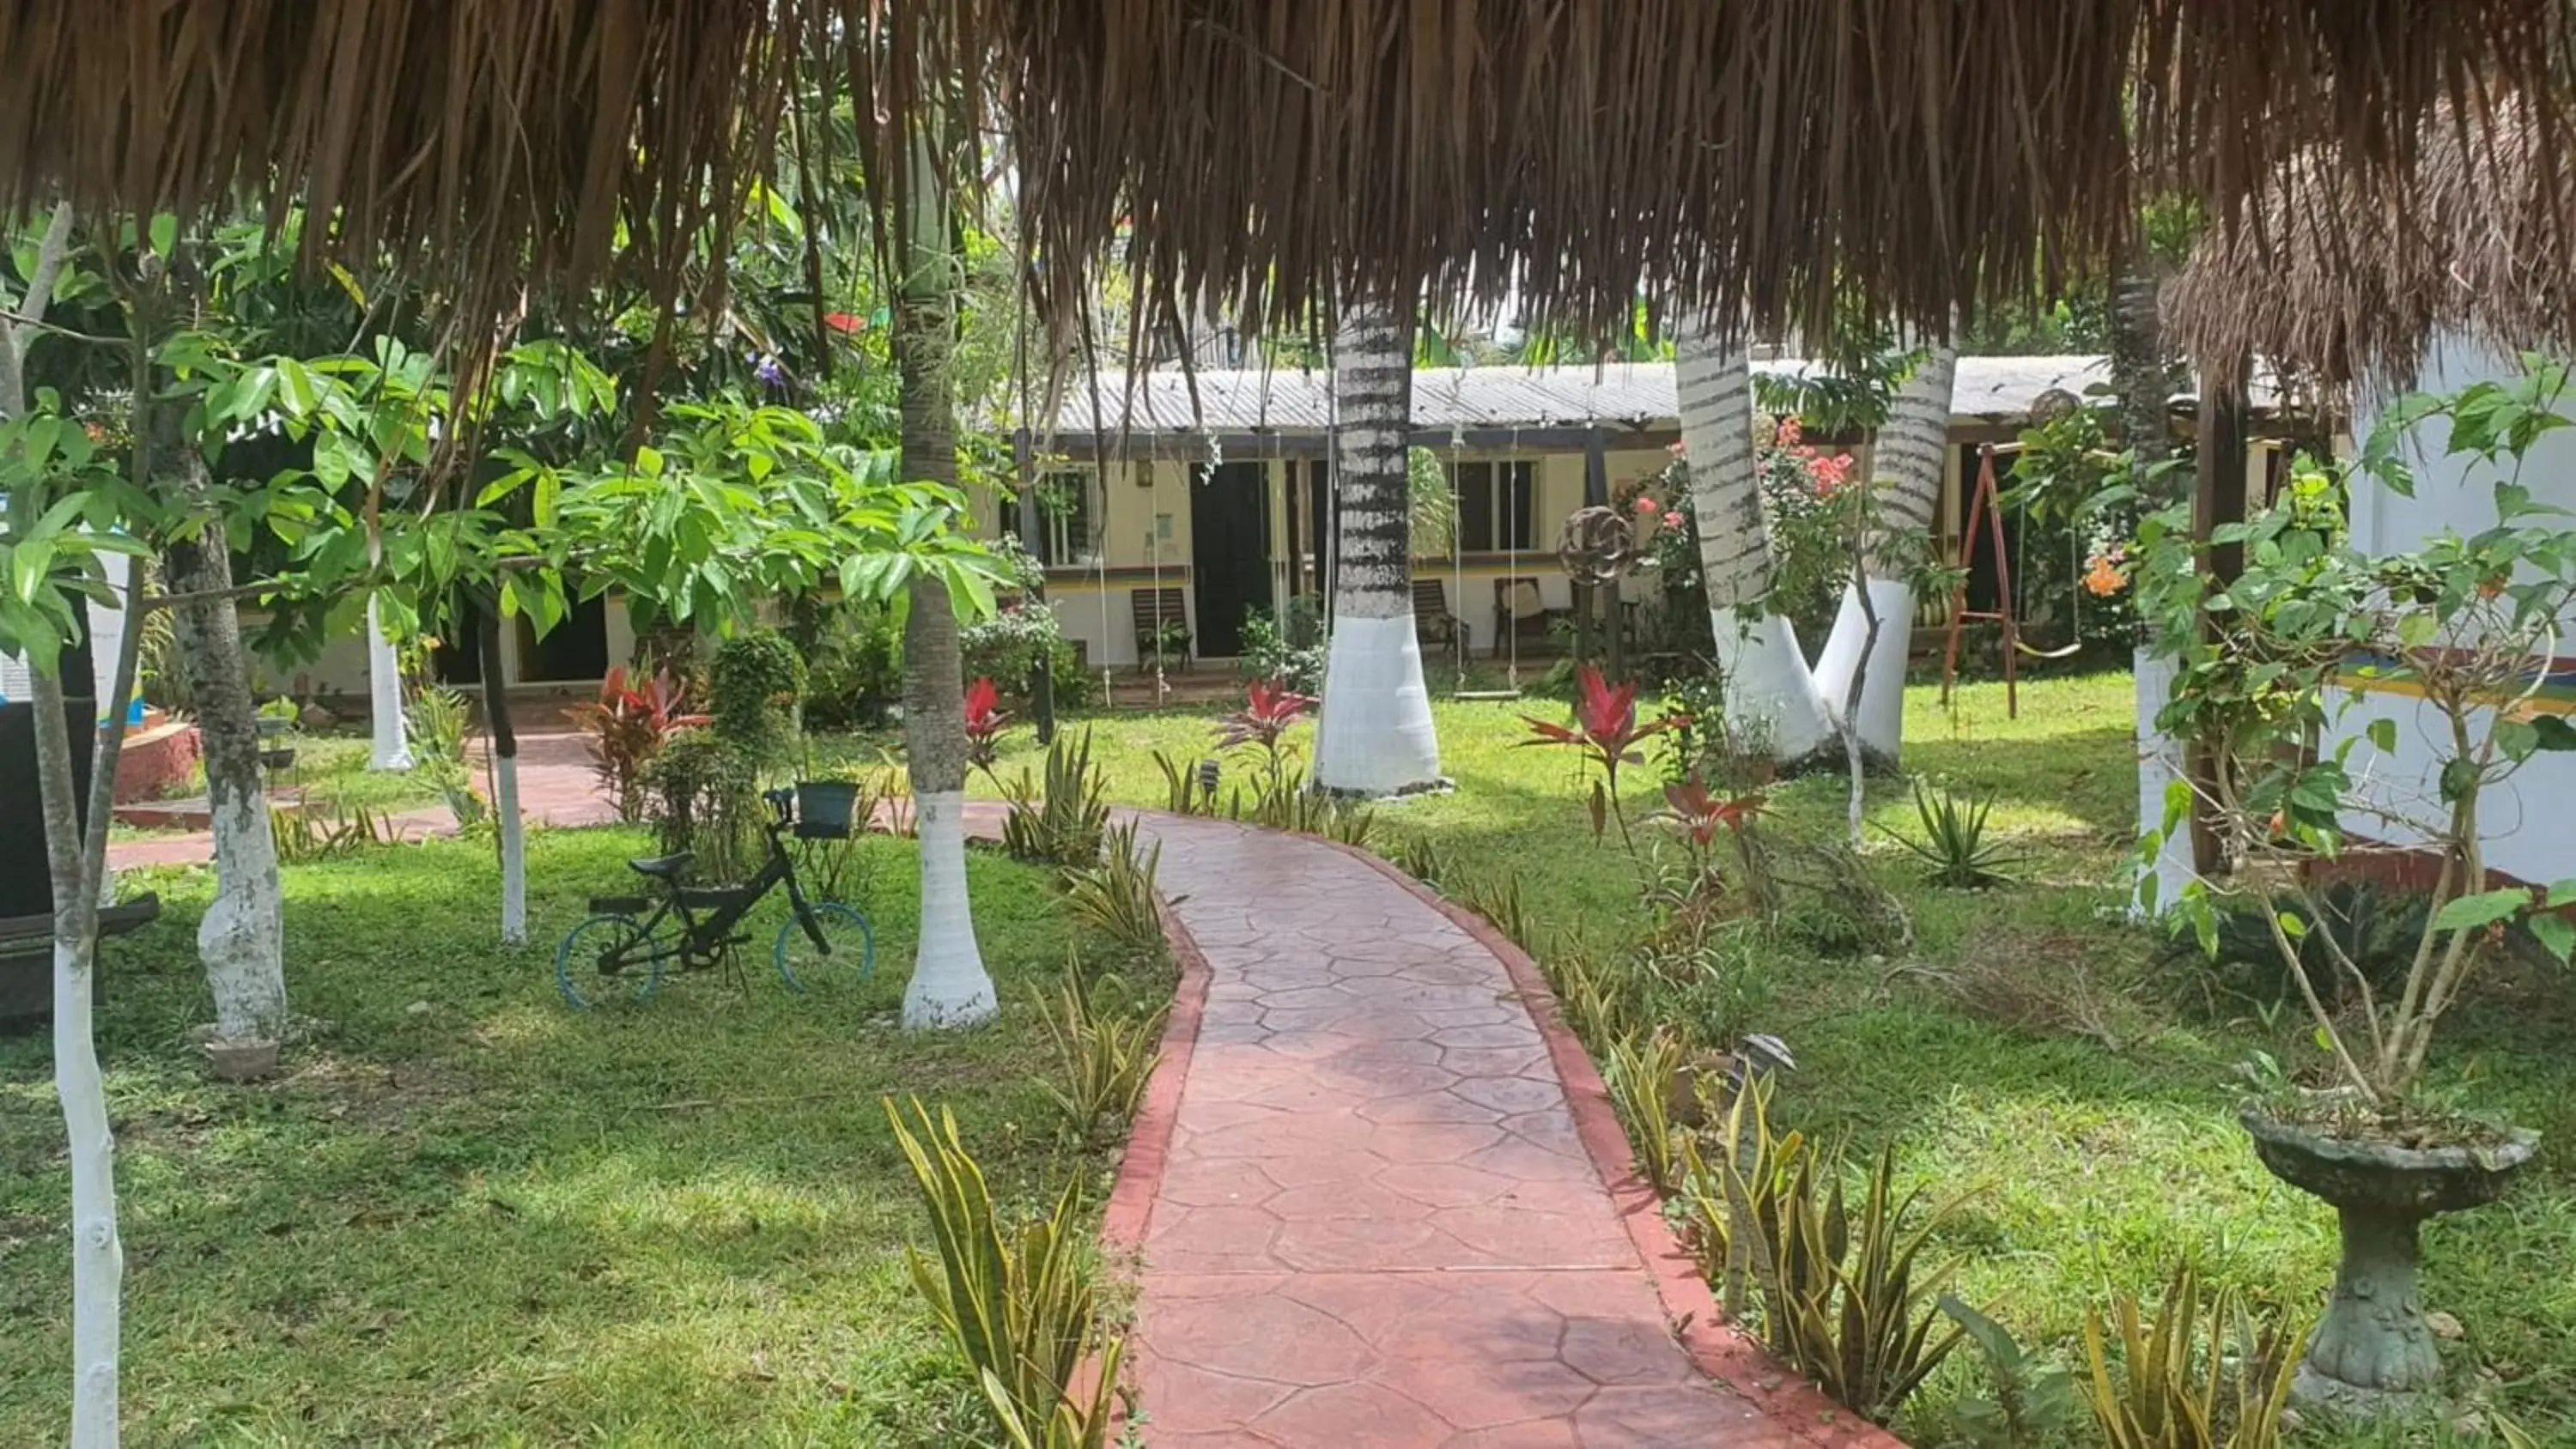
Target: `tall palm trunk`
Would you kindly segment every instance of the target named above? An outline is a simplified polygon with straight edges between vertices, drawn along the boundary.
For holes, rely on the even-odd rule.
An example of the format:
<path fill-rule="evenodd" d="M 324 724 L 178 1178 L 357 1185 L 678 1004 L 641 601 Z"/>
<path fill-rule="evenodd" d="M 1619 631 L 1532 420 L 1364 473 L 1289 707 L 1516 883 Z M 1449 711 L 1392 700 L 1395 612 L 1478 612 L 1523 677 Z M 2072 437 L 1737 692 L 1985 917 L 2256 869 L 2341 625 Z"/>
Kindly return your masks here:
<path fill-rule="evenodd" d="M 967 764 L 961 651 L 957 621 L 945 585 L 925 577 L 911 583 L 904 653 L 905 734 L 922 870 L 919 948 L 902 1013 L 906 1030 L 973 1025 L 993 1016 L 998 1002 L 974 932 L 966 875 L 963 812 Z M 903 479 L 955 485 L 956 467 L 951 365 L 956 264 L 950 248 L 947 206 L 929 146 L 916 140 L 911 152 L 904 269 L 894 320 L 902 400 L 901 463 Z"/>
<path fill-rule="evenodd" d="M 1853 728 L 1865 753 L 1892 765 L 1901 754 L 1905 674 L 1915 605 L 1911 573 L 1931 537 L 1945 474 L 1947 433 L 1958 355 L 1954 345 L 1936 345 L 1894 397 L 1874 449 L 1861 579 L 1849 585 L 1815 672 L 1821 696 L 1837 722 Z M 1871 614 L 1877 621 L 1875 645 L 1868 644 Z M 1857 674 L 1858 708 L 1848 706 Z"/>
<path fill-rule="evenodd" d="M 282 966 L 282 916 L 278 860 L 262 773 L 258 719 L 235 602 L 229 554 L 221 527 L 211 527 L 197 537 L 172 543 L 165 552 L 165 571 L 172 594 L 202 596 L 175 606 L 174 637 L 198 716 L 209 799 L 216 892 L 199 925 L 198 944 L 215 1010 L 214 1060 L 219 1068 L 255 1075 L 273 1065 L 272 1051 L 283 1035 L 287 1006 Z M 177 468 L 183 495 L 201 498 L 209 486 L 199 450 L 171 438 L 155 438 L 162 465 Z"/>
<path fill-rule="evenodd" d="M 1676 328 L 1676 384 L 1702 567 L 1729 728 L 1740 737 L 1766 731 L 1776 756 L 1787 763 L 1804 761 L 1832 742 L 1835 733 L 1790 622 L 1772 609 L 1774 563 L 1756 475 L 1751 430 L 1751 385 L 1747 353 L 1740 344 L 1718 347 L 1703 325 L 1684 322 Z"/>
<path fill-rule="evenodd" d="M 2110 367 L 2122 433 L 2142 509 L 2153 510 L 2168 501 L 2171 485 L 2157 474 L 2171 454 L 2167 415 L 2170 384 L 2160 330 L 2161 279 L 2139 242 L 2114 280 L 2110 313 Z M 2182 741 L 2155 722 L 2171 695 L 2177 672 L 2173 662 L 2158 655 L 2158 640 L 2142 638 L 2134 656 L 2135 733 L 2138 762 L 2138 828 L 2141 835 L 2164 829 L 2167 794 L 2186 777 L 2187 763 Z M 2140 872 L 2132 902 L 2132 914 L 2154 914 L 2168 907 L 2195 873 L 2194 849 L 2189 825 L 2180 823 L 2164 837 L 2154 865 Z"/>
<path fill-rule="evenodd" d="M 1412 600 L 1410 483 L 1407 464 L 1411 379 L 1411 327 L 1388 309 L 1355 307 L 1340 321 L 1330 365 L 1335 418 L 1333 442 L 1340 527 L 1332 627 L 1316 746 L 1314 784 L 1323 790 L 1379 797 L 1434 786 L 1440 782 L 1439 750 L 1421 667 Z"/>

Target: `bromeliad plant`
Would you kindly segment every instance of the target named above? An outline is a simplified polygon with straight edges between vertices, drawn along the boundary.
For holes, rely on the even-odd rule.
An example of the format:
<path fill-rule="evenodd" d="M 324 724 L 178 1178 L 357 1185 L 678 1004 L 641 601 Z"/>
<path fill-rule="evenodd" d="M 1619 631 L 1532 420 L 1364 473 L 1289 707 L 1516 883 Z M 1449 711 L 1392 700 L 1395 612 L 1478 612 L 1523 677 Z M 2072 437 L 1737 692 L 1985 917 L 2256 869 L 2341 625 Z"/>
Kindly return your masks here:
<path fill-rule="evenodd" d="M 2414 495 L 2407 454 L 2427 424 L 2448 422 L 2448 454 L 2489 475 L 2497 523 L 2468 537 L 2446 529 L 2410 551 L 2370 553 L 2352 546 L 2340 512 L 2341 480 L 2323 465 L 2304 469 L 2284 503 L 2212 537 L 2244 548 L 2244 572 L 2222 591 L 2203 578 L 2179 517 L 2149 519 L 2141 600 L 2181 669 L 2162 725 L 2211 747 L 2211 779 L 2171 791 L 2164 826 L 2140 847 L 2150 853 L 2196 809 L 2220 832 L 2233 881 L 2191 883 L 2172 909 L 2211 948 L 2230 897 L 2260 913 L 2315 1023 L 2344 1097 L 2372 1120 L 2402 1113 L 2417 1097 L 2438 1025 L 2515 927 L 2563 964 L 2576 946 L 2576 877 L 2539 887 L 2500 882 L 2486 867 L 2487 806 L 2501 786 L 2543 752 L 2576 750 L 2576 727 L 2541 707 L 2547 661 L 2576 620 L 2576 537 L 2565 510 L 2541 504 L 2521 478 L 2525 456 L 2542 435 L 2566 425 L 2567 366 L 2533 357 L 2520 380 L 2480 383 L 2450 397 L 2407 396 L 2389 409 L 2365 446 L 2358 474 L 2406 498 Z M 2323 947 L 2361 1009 L 2340 1014 L 2299 966 L 2328 910 L 2319 865 L 2378 842 L 2413 842 L 2436 863 L 2428 910 L 2400 986 L 2391 994 L 2329 931 Z"/>
<path fill-rule="evenodd" d="M 1638 748 L 1644 741 L 1687 725 L 1686 717 L 1672 713 L 1640 726 L 1637 716 L 1637 686 L 1632 682 L 1609 684 L 1596 666 L 1584 665 L 1578 671 L 1574 721 L 1570 726 L 1523 715 L 1535 737 L 1519 742 L 1524 746 L 1562 746 L 1574 748 L 1600 770 L 1589 797 L 1593 835 L 1597 842 L 1615 819 L 1624 844 L 1633 856 L 1634 843 L 1619 796 L 1619 771 L 1623 765 L 1643 763 L 1645 757 Z"/>
<path fill-rule="evenodd" d="M 1261 774 L 1256 789 L 1256 806 L 1269 807 L 1298 784 L 1287 767 L 1297 751 L 1287 738 L 1289 731 L 1317 701 L 1277 680 L 1253 681 L 1247 688 L 1244 708 L 1219 720 L 1217 727 L 1218 749 L 1230 752 L 1246 746 L 1257 746 L 1262 754 Z"/>

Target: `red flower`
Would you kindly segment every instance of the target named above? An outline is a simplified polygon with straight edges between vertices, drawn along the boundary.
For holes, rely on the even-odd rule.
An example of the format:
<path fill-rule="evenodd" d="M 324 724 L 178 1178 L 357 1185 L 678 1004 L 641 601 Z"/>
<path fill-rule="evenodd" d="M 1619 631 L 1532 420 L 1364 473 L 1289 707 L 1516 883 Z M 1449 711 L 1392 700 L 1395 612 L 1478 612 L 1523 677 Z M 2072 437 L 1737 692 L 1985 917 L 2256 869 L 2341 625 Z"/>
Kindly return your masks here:
<path fill-rule="evenodd" d="M 823 319 L 826 325 L 836 331 L 846 334 L 854 334 L 863 330 L 867 325 L 865 319 L 855 314 L 844 312 L 832 312 L 826 314 Z"/>
<path fill-rule="evenodd" d="M 1290 689 L 1280 680 L 1263 680 L 1248 685 L 1245 709 L 1224 718 L 1218 725 L 1220 749 L 1232 749 L 1248 743 L 1257 743 L 1275 756 L 1286 731 L 1303 717 L 1306 708 L 1317 701 Z"/>
<path fill-rule="evenodd" d="M 1662 520 L 1663 526 L 1669 529 L 1677 529 L 1683 526 L 1685 520 L 1683 514 L 1678 510 L 1670 510 L 1665 513 Z"/>
<path fill-rule="evenodd" d="M 1799 445 L 1802 434 L 1802 429 L 1798 419 L 1793 415 L 1781 417 L 1776 426 L 1774 445 L 1781 448 L 1794 448 Z"/>
<path fill-rule="evenodd" d="M 1635 498 L 1633 505 L 1635 513 L 1642 518 L 1649 517 L 1658 511 L 1660 505 L 1651 495 L 1642 493 Z"/>
<path fill-rule="evenodd" d="M 964 699 L 965 731 L 968 742 L 969 765 L 990 771 L 998 758 L 998 736 L 1010 717 L 999 708 L 998 689 L 989 677 L 979 677 L 968 686 Z"/>
<path fill-rule="evenodd" d="M 1676 822 L 1694 846 L 1704 848 L 1711 844 L 1720 828 L 1737 832 L 1766 806 L 1763 797 L 1755 793 L 1721 801 L 1713 796 L 1697 773 L 1684 784 L 1666 786 L 1665 794 L 1669 809 L 1658 817 Z"/>

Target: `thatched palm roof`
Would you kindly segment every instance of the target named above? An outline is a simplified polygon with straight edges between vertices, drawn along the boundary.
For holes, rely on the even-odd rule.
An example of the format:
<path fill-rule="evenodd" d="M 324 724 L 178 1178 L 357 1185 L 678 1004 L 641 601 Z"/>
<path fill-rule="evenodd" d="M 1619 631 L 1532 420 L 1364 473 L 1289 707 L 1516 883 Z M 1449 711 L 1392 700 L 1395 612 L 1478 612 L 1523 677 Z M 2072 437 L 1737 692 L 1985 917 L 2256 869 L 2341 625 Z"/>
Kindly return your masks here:
<path fill-rule="evenodd" d="M 2467 332 L 2494 348 L 2576 350 L 2576 262 L 2566 209 L 2574 179 L 2560 173 L 2559 153 L 2521 104 L 2506 103 L 2485 114 L 2445 106 L 2428 127 L 2414 166 L 2407 211 L 2324 185 L 2299 198 L 2278 192 L 2265 205 L 2262 246 L 2252 230 L 2208 238 L 2166 295 L 2167 331 L 2209 369 L 2229 375 L 2242 359 L 2259 355 L 2332 387 L 2397 388 L 2413 385 L 2431 339 L 2445 330 Z"/>
<path fill-rule="evenodd" d="M 307 229 L 317 247 L 427 255 L 493 285 L 589 276 L 614 255 L 666 278 L 687 258 L 693 226 L 731 211 L 733 184 L 771 158 L 788 63 L 830 47 L 847 51 L 880 164 L 906 154 L 881 138 L 931 97 L 981 88 L 1013 139 L 1017 209 L 1055 301 L 1089 295 L 1080 272 L 1130 224 L 1144 295 L 1170 307 L 1199 292 L 1278 322 L 1332 290 L 1497 298 L 1516 267 L 1523 301 L 1566 322 L 1622 326 L 1638 293 L 1750 300 L 1759 318 L 1817 315 L 1836 286 L 1860 288 L 1918 321 L 1945 326 L 1954 306 L 2101 262 L 2131 222 L 2143 164 L 2229 210 L 2302 145 L 2334 139 L 2337 167 L 2358 177 L 2399 175 L 2435 102 L 2498 82 L 2552 97 L 2574 68 L 2561 0 L 1241 0 L 0 0 L 0 191 L 23 209 L 66 192 L 96 210 L 183 209 L 236 193 L 303 198 L 334 223 Z"/>

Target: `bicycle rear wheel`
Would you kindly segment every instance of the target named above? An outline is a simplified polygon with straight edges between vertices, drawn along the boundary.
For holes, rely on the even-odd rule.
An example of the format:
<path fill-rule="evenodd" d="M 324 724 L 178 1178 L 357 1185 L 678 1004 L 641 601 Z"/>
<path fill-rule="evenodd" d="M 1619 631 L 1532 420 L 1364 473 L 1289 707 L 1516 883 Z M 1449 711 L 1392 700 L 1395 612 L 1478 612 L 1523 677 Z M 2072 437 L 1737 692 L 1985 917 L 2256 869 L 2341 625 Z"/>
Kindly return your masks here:
<path fill-rule="evenodd" d="M 807 930 L 805 919 L 792 913 L 778 930 L 773 950 L 773 961 L 785 985 L 803 993 L 820 984 L 848 982 L 863 983 L 872 978 L 874 950 L 872 929 L 864 914 L 840 902 L 820 901 L 809 903 L 810 919 L 821 940 Z"/>
<path fill-rule="evenodd" d="M 586 1011 L 618 995 L 627 995 L 639 1003 L 650 999 L 659 985 L 664 963 L 639 924 L 631 915 L 603 914 L 588 918 L 566 934 L 559 946 L 555 965 L 558 990 L 574 1009 Z"/>

